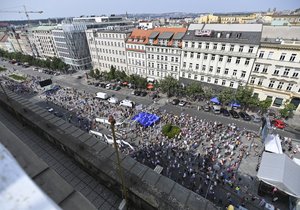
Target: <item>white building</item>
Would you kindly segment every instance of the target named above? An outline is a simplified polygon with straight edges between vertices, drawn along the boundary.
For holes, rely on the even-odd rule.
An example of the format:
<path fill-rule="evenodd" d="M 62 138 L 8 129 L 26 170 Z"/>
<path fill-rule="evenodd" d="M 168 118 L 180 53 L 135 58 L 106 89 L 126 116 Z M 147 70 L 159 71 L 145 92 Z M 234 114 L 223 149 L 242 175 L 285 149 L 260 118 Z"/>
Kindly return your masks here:
<path fill-rule="evenodd" d="M 300 111 L 300 67 L 300 26 L 264 26 L 262 31 L 261 46 L 258 52 L 255 64 L 253 68 L 249 82 L 249 85 L 254 88 L 254 94 L 256 94 L 260 100 L 272 99 L 272 106 L 282 108 L 286 102 L 291 102 L 297 107 L 297 111 Z"/>
<path fill-rule="evenodd" d="M 147 63 L 147 77 L 151 80 L 159 80 L 164 78 L 167 76 L 171 76 L 179 80 L 179 73 L 181 57 L 181 53 L 182 39 L 187 29 L 185 28 L 155 28 L 149 36 L 148 41 L 146 45 Z"/>
<path fill-rule="evenodd" d="M 54 39 L 52 31 L 53 30 L 57 27 L 55 26 L 39 26 L 31 29 L 32 35 L 32 40 L 37 50 L 38 56 L 44 58 L 58 57 L 56 46 L 54 42 Z"/>
<path fill-rule="evenodd" d="M 258 24 L 191 24 L 186 34 L 183 38 L 182 57 L 180 79 L 183 83 L 189 83 L 193 81 L 199 81 L 205 85 L 210 86 L 216 89 L 220 89 L 224 87 L 236 88 L 247 84 L 260 42 L 262 25 Z"/>
<path fill-rule="evenodd" d="M 131 31 L 113 30 L 91 29 L 86 30 L 86 35 L 88 42 L 90 52 L 91 56 L 93 69 L 97 69 L 101 71 L 109 71 L 112 65 L 118 70 L 127 72 L 127 67 L 125 47 L 125 42 Z"/>

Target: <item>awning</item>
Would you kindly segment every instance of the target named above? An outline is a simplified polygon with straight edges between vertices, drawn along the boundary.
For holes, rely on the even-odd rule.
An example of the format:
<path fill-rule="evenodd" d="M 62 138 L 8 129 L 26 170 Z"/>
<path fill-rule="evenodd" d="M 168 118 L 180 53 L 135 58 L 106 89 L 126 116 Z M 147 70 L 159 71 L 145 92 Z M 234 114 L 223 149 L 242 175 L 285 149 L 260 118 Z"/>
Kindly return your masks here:
<path fill-rule="evenodd" d="M 284 192 L 296 198 L 300 198 L 300 183 L 299 178 L 300 170 L 300 166 L 298 165 L 285 154 L 277 154 L 265 152 L 264 151 L 261 161 L 257 176 L 260 180 L 270 185 L 275 187 Z"/>
<path fill-rule="evenodd" d="M 210 101 L 216 104 L 220 104 L 220 103 L 217 97 L 215 97 L 210 100 Z"/>
<path fill-rule="evenodd" d="M 276 97 L 273 104 L 280 106 L 282 105 L 283 98 L 282 100 L 282 98 L 278 98 Z"/>
<path fill-rule="evenodd" d="M 278 154 L 282 154 L 283 153 L 281 145 L 281 143 L 280 139 L 278 135 L 268 135 L 265 140 L 265 151 L 267 151 Z"/>

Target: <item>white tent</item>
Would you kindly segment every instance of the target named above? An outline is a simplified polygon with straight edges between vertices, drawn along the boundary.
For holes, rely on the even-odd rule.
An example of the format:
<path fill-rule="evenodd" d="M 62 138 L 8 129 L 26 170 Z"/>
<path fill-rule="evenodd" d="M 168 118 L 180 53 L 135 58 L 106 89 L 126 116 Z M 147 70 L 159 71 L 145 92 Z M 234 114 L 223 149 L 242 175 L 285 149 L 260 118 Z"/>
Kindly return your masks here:
<path fill-rule="evenodd" d="M 296 198 L 300 198 L 300 166 L 298 165 L 285 154 L 277 154 L 264 152 L 262 158 L 258 172 L 257 177 L 264 182 L 270 185 L 274 186 L 280 190 Z"/>
<path fill-rule="evenodd" d="M 265 142 L 265 151 L 267 151 L 278 154 L 282 154 L 283 153 L 281 143 L 281 141 L 278 135 L 274 135 L 270 134 L 266 137 Z"/>

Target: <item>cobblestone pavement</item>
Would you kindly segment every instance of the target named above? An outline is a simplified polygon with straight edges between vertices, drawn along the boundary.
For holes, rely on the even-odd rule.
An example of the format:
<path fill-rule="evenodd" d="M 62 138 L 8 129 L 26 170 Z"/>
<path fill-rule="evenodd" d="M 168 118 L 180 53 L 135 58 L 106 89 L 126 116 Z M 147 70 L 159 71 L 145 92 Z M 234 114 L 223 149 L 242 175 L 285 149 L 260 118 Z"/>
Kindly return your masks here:
<path fill-rule="evenodd" d="M 117 208 L 121 201 L 121 199 L 107 188 L 99 183 L 99 182 L 78 166 L 74 160 L 59 150 L 54 146 L 50 143 L 40 137 L 31 130 L 26 127 L 22 127 L 20 123 L 8 113 L 0 107 L 0 118 L 3 123 L 17 136 L 27 145 L 43 160 L 54 170 L 61 176 L 71 185 L 78 191 L 82 193 L 96 208 L 103 210 L 108 210 L 117 209 Z"/>

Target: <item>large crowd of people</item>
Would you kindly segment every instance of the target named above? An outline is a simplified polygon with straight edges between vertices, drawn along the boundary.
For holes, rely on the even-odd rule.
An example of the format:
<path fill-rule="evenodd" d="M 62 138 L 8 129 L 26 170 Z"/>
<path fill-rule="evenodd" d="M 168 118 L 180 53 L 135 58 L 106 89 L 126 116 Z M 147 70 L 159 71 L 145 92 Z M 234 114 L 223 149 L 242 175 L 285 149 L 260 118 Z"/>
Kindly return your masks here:
<path fill-rule="evenodd" d="M 74 122 L 79 127 L 86 131 L 92 130 L 99 131 L 104 128 L 108 128 L 107 125 L 97 123 L 95 119 L 99 117 L 103 118 L 107 118 L 112 114 L 117 121 L 124 123 L 116 129 L 124 134 L 119 137 L 133 145 L 134 149 L 126 147 L 120 147 L 121 151 L 142 163 L 154 169 L 158 165 L 163 167 L 162 174 L 195 192 L 203 196 L 208 198 L 221 206 L 230 205 L 228 204 L 247 206 L 259 206 L 263 199 L 250 190 L 249 179 L 254 180 L 255 178 L 238 173 L 238 169 L 244 157 L 251 156 L 260 156 L 263 149 L 262 144 L 256 139 L 258 134 L 238 127 L 232 123 L 227 125 L 217 122 L 212 122 L 193 116 L 183 113 L 178 116 L 156 108 L 146 106 L 143 110 L 160 116 L 160 122 L 150 127 L 146 128 L 130 120 L 141 110 L 138 110 L 111 104 L 104 100 L 100 100 L 93 94 L 67 87 L 62 87 L 55 91 L 45 91 L 40 87 L 38 82 L 41 78 L 32 77 L 28 82 L 18 83 L 6 80 L 5 84 L 10 90 L 20 93 L 26 92 L 37 93 L 41 99 L 64 108 L 73 114 L 67 120 Z M 168 123 L 179 126 L 181 130 L 180 134 L 174 138 L 170 139 L 162 134 L 161 130 L 161 126 Z M 294 152 L 295 150 L 289 138 L 284 138 L 283 147 L 289 151 Z"/>

